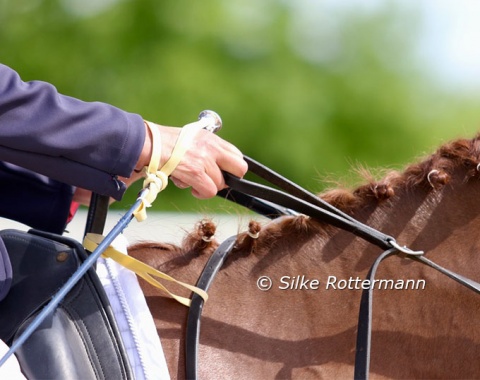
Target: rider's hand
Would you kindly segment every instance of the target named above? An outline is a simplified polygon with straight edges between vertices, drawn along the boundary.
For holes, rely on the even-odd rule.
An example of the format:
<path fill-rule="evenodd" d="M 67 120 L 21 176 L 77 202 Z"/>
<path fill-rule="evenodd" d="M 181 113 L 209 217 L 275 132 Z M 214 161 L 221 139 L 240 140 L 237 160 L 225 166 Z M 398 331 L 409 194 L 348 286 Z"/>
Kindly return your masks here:
<path fill-rule="evenodd" d="M 205 130 L 200 130 L 196 135 L 192 144 L 172 174 L 170 178 L 175 185 L 180 188 L 192 187 L 192 194 L 198 198 L 209 198 L 215 196 L 218 191 L 226 187 L 221 170 L 226 171 L 238 177 L 243 177 L 248 169 L 247 165 L 240 150 L 233 145 L 214 134 Z M 159 126 L 162 138 L 162 154 L 161 165 L 167 161 L 172 151 L 179 133 L 181 129 L 177 128 Z"/>
<path fill-rule="evenodd" d="M 233 145 L 214 134 L 205 130 L 199 130 L 195 136 L 192 144 L 185 154 L 176 168 L 171 174 L 170 179 L 176 186 L 182 189 L 192 187 L 192 193 L 195 197 L 203 199 L 215 196 L 218 191 L 226 187 L 221 170 L 226 171 L 238 177 L 243 177 L 248 169 L 247 164 L 243 159 L 242 153 Z M 178 137 L 181 128 L 156 125 L 155 127 L 159 128 L 161 137 L 161 157 L 159 168 L 169 159 Z M 148 166 L 151 157 L 152 139 L 150 131 L 146 127 L 146 137 L 143 149 L 132 176 L 128 178 L 118 178 L 129 186 L 133 183 L 143 178 L 143 167 Z M 73 199 L 87 206 L 92 192 L 78 188 Z"/>

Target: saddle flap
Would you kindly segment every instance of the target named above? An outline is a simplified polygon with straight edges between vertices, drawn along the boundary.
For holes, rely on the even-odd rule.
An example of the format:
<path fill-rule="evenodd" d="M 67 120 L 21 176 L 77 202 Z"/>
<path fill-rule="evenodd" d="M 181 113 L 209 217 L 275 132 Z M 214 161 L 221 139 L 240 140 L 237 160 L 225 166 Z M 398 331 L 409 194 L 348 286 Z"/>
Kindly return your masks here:
<path fill-rule="evenodd" d="M 19 326 L 35 311 L 47 303 L 56 292 L 68 279 L 74 272 L 78 265 L 78 260 L 73 249 L 66 245 L 53 240 L 33 235 L 18 230 L 5 230 L 0 232 L 0 237 L 3 241 L 10 258 L 13 277 L 10 291 L 0 303 L 0 339 L 8 343 L 12 338 Z"/>

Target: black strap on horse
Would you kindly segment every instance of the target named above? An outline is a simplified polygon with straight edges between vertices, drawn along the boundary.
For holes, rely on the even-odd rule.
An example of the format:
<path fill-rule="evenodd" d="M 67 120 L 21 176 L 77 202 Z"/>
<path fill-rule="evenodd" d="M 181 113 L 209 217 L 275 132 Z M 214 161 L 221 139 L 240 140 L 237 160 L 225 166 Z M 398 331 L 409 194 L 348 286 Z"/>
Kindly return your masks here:
<path fill-rule="evenodd" d="M 200 320 L 204 302 L 203 298 L 193 292 L 187 320 L 185 353 L 186 379 L 197 379 L 198 353 L 198 347 L 200 328 Z M 199 279 L 196 286 L 207 292 L 216 275 L 223 265 L 225 260 L 234 247 L 236 240 L 236 236 L 232 236 L 224 241 L 216 250 L 210 258 Z"/>
<path fill-rule="evenodd" d="M 373 280 L 376 271 L 381 261 L 394 254 L 404 253 L 410 258 L 425 264 L 435 269 L 480 294 L 480 284 L 448 270 L 434 263 L 423 256 L 423 252 L 416 252 L 398 245 L 393 237 L 387 235 L 360 222 L 329 204 L 318 197 L 270 169 L 248 157 L 244 157 L 249 166 L 249 171 L 278 187 L 280 190 L 238 178 L 228 173 L 224 173 L 225 181 L 230 189 L 220 191 L 218 195 L 248 208 L 254 211 L 271 218 L 298 213 L 304 214 L 352 233 L 385 250 L 374 263 L 368 274 L 368 279 Z M 367 379 L 369 374 L 372 316 L 373 286 L 363 291 L 359 313 L 354 379 Z M 186 337 L 186 379 L 197 379 L 199 333 L 200 329 L 200 319 L 204 301 L 194 293 L 188 317 Z M 235 245 L 235 235 L 220 245 L 209 260 L 197 284 L 200 289 L 208 290 L 216 274 Z"/>
<path fill-rule="evenodd" d="M 368 379 L 371 347 L 372 314 L 373 296 L 374 287 L 370 286 L 369 288 L 362 291 L 362 296 L 360 306 L 357 331 L 356 353 L 354 379 Z M 480 284 L 474 281 L 449 270 L 435 263 L 423 256 L 419 255 L 411 255 L 409 258 L 426 265 L 436 270 L 480 295 Z M 397 249 L 393 248 L 384 252 L 376 259 L 367 276 L 370 284 L 374 283 L 375 274 L 378 267 L 381 262 L 388 257 L 400 253 Z"/>
<path fill-rule="evenodd" d="M 221 191 L 218 195 L 271 218 L 296 213 L 301 213 L 351 232 L 384 249 L 392 248 L 392 243 L 395 239 L 363 224 L 327 203 L 321 199 L 270 169 L 248 157 L 244 157 L 249 166 L 250 172 L 277 186 L 280 190 L 238 178 L 228 173 L 224 173 L 224 177 L 229 189 Z M 197 379 L 198 355 L 198 346 L 201 314 L 204 300 L 194 294 L 189 312 L 187 324 L 185 352 L 186 358 L 186 379 Z M 210 258 L 205 267 L 196 286 L 206 291 L 210 286 L 225 260 L 235 245 L 236 236 L 233 236 L 220 245 Z"/>
<path fill-rule="evenodd" d="M 249 171 L 270 182 L 282 190 L 278 190 L 273 188 L 236 177 L 228 173 L 224 173 L 225 182 L 234 192 L 228 189 L 218 194 L 239 204 L 242 200 L 234 199 L 235 194 L 242 193 L 253 199 L 262 199 L 306 215 L 350 232 L 384 249 L 392 248 L 391 242 L 396 240 L 394 238 L 361 223 L 352 217 L 346 214 L 294 183 L 270 169 L 248 157 L 244 157 L 249 166 Z"/>

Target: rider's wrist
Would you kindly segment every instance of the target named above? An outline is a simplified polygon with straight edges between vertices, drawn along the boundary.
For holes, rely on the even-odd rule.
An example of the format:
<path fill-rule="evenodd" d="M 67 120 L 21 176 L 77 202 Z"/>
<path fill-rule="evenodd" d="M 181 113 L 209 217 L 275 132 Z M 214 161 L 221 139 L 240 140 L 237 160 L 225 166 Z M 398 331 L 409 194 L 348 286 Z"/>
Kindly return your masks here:
<path fill-rule="evenodd" d="M 149 163 L 151 158 L 152 152 L 152 135 L 149 127 L 148 126 L 149 121 L 144 121 L 145 132 L 145 136 L 144 145 L 141 152 L 138 160 L 136 165 L 134 169 L 135 172 L 141 172 L 146 165 L 147 167 Z"/>

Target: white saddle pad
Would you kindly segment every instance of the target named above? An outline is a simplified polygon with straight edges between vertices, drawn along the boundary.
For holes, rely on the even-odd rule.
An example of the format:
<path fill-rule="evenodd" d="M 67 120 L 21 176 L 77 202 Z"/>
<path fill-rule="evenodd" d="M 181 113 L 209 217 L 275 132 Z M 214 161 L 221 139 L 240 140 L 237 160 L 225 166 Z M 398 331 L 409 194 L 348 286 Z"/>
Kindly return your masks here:
<path fill-rule="evenodd" d="M 0 367 L 0 379 L 17 380 L 26 380 L 20 369 L 19 364 L 15 355 L 12 355 L 5 363 L 5 364 Z M 0 357 L 3 357 L 7 352 L 10 348 L 0 339 Z"/>
<path fill-rule="evenodd" d="M 147 306 L 146 301 L 135 274 L 112 260 L 100 258 L 97 263 L 97 273 L 103 285 L 112 307 L 136 379 L 141 380 L 158 379 L 162 380 L 170 378 L 163 350 L 155 326 L 153 318 Z M 119 236 L 112 245 L 118 250 L 126 254 L 127 241 L 123 236 Z"/>

